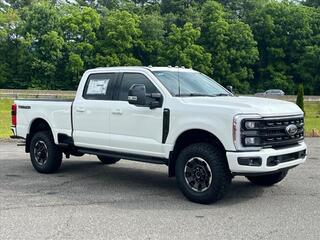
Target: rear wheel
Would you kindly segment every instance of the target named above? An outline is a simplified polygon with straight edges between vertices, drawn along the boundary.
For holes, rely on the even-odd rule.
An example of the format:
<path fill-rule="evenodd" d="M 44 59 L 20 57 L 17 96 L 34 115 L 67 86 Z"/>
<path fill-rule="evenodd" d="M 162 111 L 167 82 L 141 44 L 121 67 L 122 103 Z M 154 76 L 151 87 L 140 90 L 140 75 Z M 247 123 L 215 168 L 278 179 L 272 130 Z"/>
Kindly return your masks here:
<path fill-rule="evenodd" d="M 114 164 L 120 160 L 120 158 L 118 158 L 108 157 L 99 155 L 97 156 L 98 158 L 102 163 L 107 165 Z"/>
<path fill-rule="evenodd" d="M 271 174 L 259 176 L 247 176 L 246 178 L 251 182 L 254 184 L 262 186 L 271 186 L 277 183 L 278 183 L 283 180 L 286 176 L 288 171 L 286 170 L 284 171 L 283 171 Z"/>
<path fill-rule="evenodd" d="M 176 179 L 179 187 L 183 194 L 190 200 L 194 202 L 207 204 L 212 203 L 222 198 L 226 192 L 231 182 L 231 175 L 227 165 L 227 163 L 225 155 L 221 149 L 213 145 L 206 143 L 197 143 L 189 146 L 182 150 L 178 157 L 176 164 Z"/>
<path fill-rule="evenodd" d="M 50 131 L 42 131 L 44 132 L 39 132 L 34 135 L 31 140 L 30 147 L 30 156 L 33 167 L 40 173 L 53 173 L 57 171 L 60 167 L 62 162 L 62 152 L 54 142 L 52 135 Z"/>

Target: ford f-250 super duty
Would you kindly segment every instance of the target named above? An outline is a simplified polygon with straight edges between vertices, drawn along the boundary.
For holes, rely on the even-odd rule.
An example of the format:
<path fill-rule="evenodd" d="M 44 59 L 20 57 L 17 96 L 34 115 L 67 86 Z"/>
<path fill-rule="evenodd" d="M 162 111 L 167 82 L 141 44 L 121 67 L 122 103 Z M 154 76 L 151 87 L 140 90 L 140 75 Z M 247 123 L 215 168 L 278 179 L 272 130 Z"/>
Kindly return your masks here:
<path fill-rule="evenodd" d="M 283 101 L 268 99 L 236 96 L 205 75 L 191 69 L 168 67 L 116 67 L 114 68 L 99 68 L 86 71 L 82 78 L 74 101 L 26 100 L 16 100 L 12 107 L 12 129 L 14 136 L 25 139 L 25 151 L 29 153 L 34 167 L 39 173 L 53 173 L 59 169 L 64 153 L 67 158 L 71 155 L 80 156 L 84 154 L 94 154 L 103 164 L 114 164 L 122 158 L 159 164 L 168 165 L 169 176 L 175 176 L 179 187 L 184 195 L 193 202 L 210 203 L 220 199 L 227 190 L 233 176 L 242 175 L 254 184 L 269 186 L 278 183 L 286 176 L 289 169 L 306 161 L 306 146 L 304 142 L 304 122 L 303 113 L 297 105 Z"/>

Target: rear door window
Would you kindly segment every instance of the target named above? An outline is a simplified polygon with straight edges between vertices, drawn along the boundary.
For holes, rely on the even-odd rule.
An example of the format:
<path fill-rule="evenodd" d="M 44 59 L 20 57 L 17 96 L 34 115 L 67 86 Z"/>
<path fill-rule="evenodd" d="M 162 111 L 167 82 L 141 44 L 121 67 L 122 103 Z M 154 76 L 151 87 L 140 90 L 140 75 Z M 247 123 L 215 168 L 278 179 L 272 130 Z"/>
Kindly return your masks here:
<path fill-rule="evenodd" d="M 92 100 L 111 100 L 112 96 L 112 87 L 116 79 L 117 75 L 116 73 L 98 73 L 96 74 L 91 74 L 88 78 L 84 89 L 83 96 L 85 99 Z"/>

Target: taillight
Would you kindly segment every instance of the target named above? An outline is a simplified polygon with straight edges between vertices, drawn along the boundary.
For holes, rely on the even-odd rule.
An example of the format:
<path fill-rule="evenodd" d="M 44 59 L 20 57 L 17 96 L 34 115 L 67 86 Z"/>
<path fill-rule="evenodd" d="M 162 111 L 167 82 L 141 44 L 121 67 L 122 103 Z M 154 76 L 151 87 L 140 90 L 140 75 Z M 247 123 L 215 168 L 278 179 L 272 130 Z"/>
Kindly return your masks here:
<path fill-rule="evenodd" d="M 17 125 L 17 108 L 16 104 L 12 104 L 12 110 L 11 114 L 12 118 L 12 125 L 15 126 Z"/>

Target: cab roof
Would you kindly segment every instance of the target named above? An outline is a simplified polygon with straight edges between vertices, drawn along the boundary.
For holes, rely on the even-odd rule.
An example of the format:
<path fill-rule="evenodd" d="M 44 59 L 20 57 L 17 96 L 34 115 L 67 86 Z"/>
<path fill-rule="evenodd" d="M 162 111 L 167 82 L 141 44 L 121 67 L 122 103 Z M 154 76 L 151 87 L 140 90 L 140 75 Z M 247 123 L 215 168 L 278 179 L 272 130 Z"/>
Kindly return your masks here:
<path fill-rule="evenodd" d="M 123 66 L 119 67 L 99 67 L 94 69 L 90 69 L 86 71 L 93 72 L 94 72 L 98 70 L 101 71 L 128 71 L 133 70 L 137 71 L 138 70 L 143 71 L 148 70 L 152 72 L 157 71 L 161 71 L 184 72 L 195 72 L 193 71 L 195 70 L 182 67 L 170 67 L 172 66 L 164 67 L 159 67 L 147 66 L 149 67 L 143 66 Z"/>

